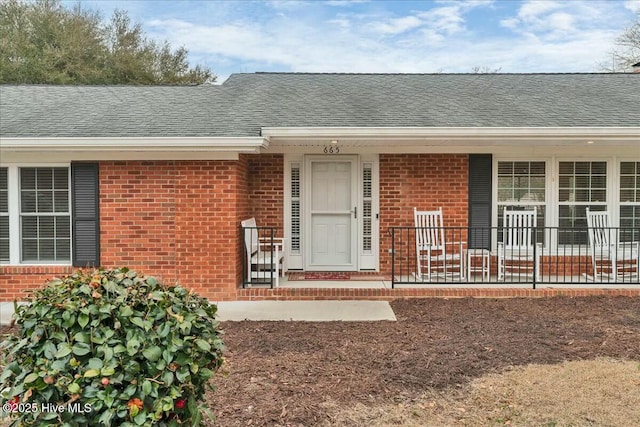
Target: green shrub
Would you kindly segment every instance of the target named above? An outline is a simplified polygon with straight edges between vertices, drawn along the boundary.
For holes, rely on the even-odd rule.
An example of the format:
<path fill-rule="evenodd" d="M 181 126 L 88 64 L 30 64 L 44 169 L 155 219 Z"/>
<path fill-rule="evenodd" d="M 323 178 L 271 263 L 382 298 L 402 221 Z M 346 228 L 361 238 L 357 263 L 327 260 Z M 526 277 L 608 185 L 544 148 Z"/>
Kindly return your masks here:
<path fill-rule="evenodd" d="M 210 378 L 221 367 L 223 344 L 218 322 L 214 319 L 217 308 L 206 300 L 178 286 L 164 286 L 152 277 L 143 277 L 124 268 L 89 272 L 79 272 L 63 279 L 55 279 L 33 294 L 28 305 L 16 306 L 16 316 L 20 331 L 18 336 L 11 336 L 2 344 L 6 366 L 0 378 L 0 400 L 5 410 L 11 405 L 10 417 L 14 425 L 35 426 L 53 425 L 60 426 L 156 426 L 200 425 L 204 408 L 201 403 Z"/>

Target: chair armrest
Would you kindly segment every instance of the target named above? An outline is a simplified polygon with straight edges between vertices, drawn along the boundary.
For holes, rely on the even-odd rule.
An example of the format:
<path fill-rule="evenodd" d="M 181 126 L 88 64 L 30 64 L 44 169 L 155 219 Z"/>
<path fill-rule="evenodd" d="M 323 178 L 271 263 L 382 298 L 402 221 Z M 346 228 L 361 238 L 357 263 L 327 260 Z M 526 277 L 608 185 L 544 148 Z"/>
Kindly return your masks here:
<path fill-rule="evenodd" d="M 618 245 L 618 247 L 623 248 L 627 247 L 631 247 L 633 251 L 633 249 L 639 250 L 637 249 L 640 248 L 640 242 L 619 242 Z M 616 244 L 611 244 L 614 245 Z"/>
<path fill-rule="evenodd" d="M 285 244 L 283 243 L 287 240 L 285 238 L 281 238 L 275 237 L 272 239 L 268 237 L 262 237 L 264 238 L 259 238 L 259 242 L 262 243 L 269 244 L 273 241 L 274 244 Z"/>
<path fill-rule="evenodd" d="M 266 238 L 264 239 L 259 239 L 259 245 L 262 247 L 268 247 L 272 245 L 278 249 L 279 251 L 283 251 L 284 249 L 286 239 L 284 238 L 273 238 L 273 242 L 270 238 Z"/>

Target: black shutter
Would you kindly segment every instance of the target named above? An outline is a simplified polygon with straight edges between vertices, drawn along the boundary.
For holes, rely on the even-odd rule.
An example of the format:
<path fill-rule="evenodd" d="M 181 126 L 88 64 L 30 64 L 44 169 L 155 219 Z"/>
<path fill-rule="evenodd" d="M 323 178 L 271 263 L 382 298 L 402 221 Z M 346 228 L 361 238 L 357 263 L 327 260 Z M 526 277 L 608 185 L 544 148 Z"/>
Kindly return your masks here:
<path fill-rule="evenodd" d="M 491 220 L 492 202 L 491 198 L 492 192 L 492 154 L 469 154 L 469 184 L 468 188 L 469 198 L 469 248 L 479 248 L 491 250 Z"/>
<path fill-rule="evenodd" d="M 72 249 L 73 253 L 73 267 L 98 267 L 100 262 L 99 206 L 99 187 L 98 174 L 99 168 L 97 163 L 72 163 L 71 167 L 72 177 L 72 207 L 73 241 Z"/>

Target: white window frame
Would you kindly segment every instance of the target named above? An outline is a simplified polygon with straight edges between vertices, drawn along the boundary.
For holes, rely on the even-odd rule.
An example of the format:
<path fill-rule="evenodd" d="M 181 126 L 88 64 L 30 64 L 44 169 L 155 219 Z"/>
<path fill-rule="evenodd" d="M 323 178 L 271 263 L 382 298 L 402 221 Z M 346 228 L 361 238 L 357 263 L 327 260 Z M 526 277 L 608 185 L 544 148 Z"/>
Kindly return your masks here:
<path fill-rule="evenodd" d="M 9 233 L 9 262 L 4 261 L 0 261 L 0 265 L 21 266 L 41 266 L 45 265 L 62 266 L 68 266 L 72 265 L 73 255 L 73 227 L 71 175 L 71 165 L 67 163 L 20 163 L 18 164 L 0 164 L 0 167 L 7 168 L 8 187 Z M 49 260 L 37 262 L 32 261 L 26 262 L 22 262 L 21 257 L 22 242 L 21 229 L 21 215 L 20 182 L 20 168 L 68 168 L 68 188 L 69 194 L 68 201 L 69 205 L 70 233 L 70 256 L 68 261 L 57 261 Z"/>
<path fill-rule="evenodd" d="M 557 171 L 555 176 L 558 178 L 558 182 L 556 196 L 554 201 L 558 208 L 558 213 L 556 216 L 559 225 L 559 210 L 560 206 L 603 206 L 610 210 L 612 204 L 611 201 L 612 182 L 611 171 L 612 167 L 611 162 L 606 160 L 584 160 L 586 159 L 575 160 L 559 159 L 557 162 Z M 560 199 L 560 163 L 605 163 L 605 201 L 585 201 L 561 202 Z M 574 187 L 577 188 L 575 184 L 574 182 Z"/>
<path fill-rule="evenodd" d="M 620 162 L 639 162 L 640 158 L 634 157 L 630 158 L 619 156 L 568 156 L 564 155 L 560 156 L 549 155 L 544 157 L 538 156 L 506 156 L 494 155 L 493 161 L 492 184 L 492 225 L 494 232 L 492 239 L 494 251 L 497 246 L 498 207 L 500 203 L 498 199 L 498 163 L 503 162 L 509 162 L 526 161 L 530 162 L 541 161 L 545 162 L 546 183 L 545 198 L 547 204 L 544 227 L 559 227 L 559 168 L 560 162 L 605 162 L 607 170 L 606 185 L 606 201 L 604 205 L 610 214 L 611 226 L 615 227 L 619 226 L 620 208 L 621 204 L 619 191 L 620 187 Z M 556 240 L 556 236 L 552 235 L 550 240 L 544 244 L 548 248 L 560 248 Z"/>
<path fill-rule="evenodd" d="M 617 175 L 619 181 L 616 190 L 615 198 L 617 202 L 618 206 L 618 212 L 616 216 L 616 219 L 620 225 L 621 213 L 621 206 L 629 206 L 636 207 L 636 212 L 640 212 L 640 198 L 634 201 L 625 201 L 621 200 L 621 196 L 620 192 L 621 188 L 621 178 L 622 172 L 621 163 L 629 163 L 638 164 L 635 176 L 636 180 L 635 187 L 631 189 L 636 190 L 636 192 L 640 190 L 640 159 L 635 160 L 631 159 L 620 159 L 616 164 L 618 168 Z"/>
<path fill-rule="evenodd" d="M 548 187 L 547 183 L 549 179 L 549 165 L 547 160 L 531 160 L 521 159 L 513 160 L 501 159 L 496 163 L 496 167 L 498 167 L 499 163 L 514 163 L 518 162 L 535 163 L 543 163 L 545 170 L 545 177 L 544 200 L 540 202 L 522 201 L 500 201 L 499 198 L 499 170 L 496 170 L 496 199 L 497 214 L 499 215 L 501 210 L 498 206 L 502 206 L 535 207 L 543 206 L 546 208 L 548 205 Z M 545 208 L 545 224 L 547 221 L 547 211 Z M 496 216 L 496 224 L 497 220 L 498 216 Z"/>
<path fill-rule="evenodd" d="M 498 234 L 499 232 L 498 228 L 499 205 L 514 206 L 535 206 L 535 204 L 524 205 L 516 203 L 504 202 L 499 201 L 498 187 L 499 173 L 499 163 L 504 162 L 541 162 L 545 164 L 545 200 L 546 210 L 545 208 L 544 226 L 548 228 L 553 210 L 552 206 L 549 202 L 550 198 L 553 193 L 549 185 L 553 163 L 550 158 L 532 157 L 502 157 L 494 156 L 493 162 L 492 183 L 492 249 L 496 251 L 499 238 Z M 545 242 L 545 246 L 548 246 L 550 242 Z"/>

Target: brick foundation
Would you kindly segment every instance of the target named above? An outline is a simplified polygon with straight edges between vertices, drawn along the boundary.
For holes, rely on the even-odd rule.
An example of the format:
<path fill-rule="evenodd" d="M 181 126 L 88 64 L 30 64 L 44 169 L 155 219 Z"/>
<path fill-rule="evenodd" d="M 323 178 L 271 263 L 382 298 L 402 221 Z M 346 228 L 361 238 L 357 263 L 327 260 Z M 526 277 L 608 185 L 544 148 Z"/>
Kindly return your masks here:
<path fill-rule="evenodd" d="M 562 288 L 547 289 L 515 288 L 451 288 L 423 287 L 394 289 L 366 288 L 319 288 L 315 288 L 239 289 L 237 296 L 238 300 L 247 301 L 274 300 L 382 300 L 387 301 L 410 298 L 464 298 L 468 297 L 481 298 L 547 297 L 563 296 L 570 297 L 579 297 L 596 295 L 640 297 L 640 288 L 626 289 Z"/>

